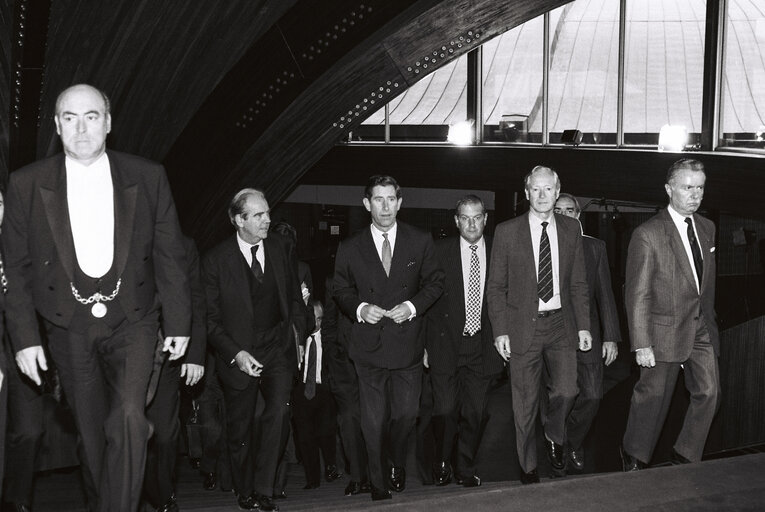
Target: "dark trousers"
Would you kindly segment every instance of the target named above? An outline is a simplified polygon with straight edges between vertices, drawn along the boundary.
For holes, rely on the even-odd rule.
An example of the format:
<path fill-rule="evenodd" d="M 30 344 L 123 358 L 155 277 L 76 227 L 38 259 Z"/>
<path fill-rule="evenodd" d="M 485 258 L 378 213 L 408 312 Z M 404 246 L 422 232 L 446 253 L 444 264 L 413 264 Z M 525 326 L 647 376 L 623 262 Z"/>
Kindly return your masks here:
<path fill-rule="evenodd" d="M 248 496 L 254 492 L 272 497 L 277 468 L 282 457 L 289 433 L 290 393 L 292 387 L 294 371 L 286 361 L 278 362 L 272 362 L 265 367 L 259 378 L 251 378 L 246 388 L 241 390 L 223 386 L 224 397 L 226 409 L 226 433 L 230 457 L 234 489 L 240 496 Z M 259 389 L 263 395 L 265 406 L 260 422 L 258 439 L 253 440 L 254 416 Z"/>
<path fill-rule="evenodd" d="M 577 360 L 577 384 L 579 391 L 567 421 L 566 432 L 568 444 L 573 449 L 580 449 L 596 415 L 603 395 L 603 380 L 604 366 L 602 360 L 594 363 L 587 363 Z"/>
<path fill-rule="evenodd" d="M 517 450 L 521 467 L 525 473 L 537 468 L 537 456 L 535 424 L 540 404 L 540 395 L 542 388 L 543 367 L 546 367 L 549 378 L 546 387 L 548 401 L 546 406 L 544 426 L 545 435 L 554 442 L 561 445 L 565 444 L 565 423 L 577 395 L 576 372 L 576 349 L 571 347 L 571 340 L 566 339 L 563 314 L 559 313 L 545 318 L 537 318 L 536 329 L 529 348 L 524 354 L 512 353 L 510 360 L 510 372 Z"/>
<path fill-rule="evenodd" d="M 421 394 L 420 399 L 418 417 L 416 423 L 416 452 L 417 468 L 420 479 L 423 485 L 431 485 L 434 483 L 433 476 L 433 465 L 435 461 L 436 443 L 433 425 L 433 388 L 431 380 L 431 369 L 424 368 L 422 374 Z"/>
<path fill-rule="evenodd" d="M 0 386 L 0 462 L 0 477 L 0 504 L 4 497 L 2 490 L 3 488 L 2 484 L 4 472 L 5 460 L 5 446 L 7 411 L 8 393 L 7 376 L 9 372 L 10 366 L 6 361 L 3 344 L 0 342 L 0 371 L 4 375 L 2 386 Z"/>
<path fill-rule="evenodd" d="M 7 394 L 7 455 L 0 459 L 5 461 L 6 475 L 3 485 L 3 499 L 6 503 L 32 505 L 34 476 L 37 456 L 44 431 L 44 395 L 36 385 L 19 371 L 17 365 L 13 364 L 4 370 L 5 376 L 2 392 Z"/>
<path fill-rule="evenodd" d="M 196 401 L 199 407 L 198 415 L 199 421 L 201 445 L 200 472 L 205 473 L 215 473 L 222 489 L 232 489 L 232 478 L 224 425 L 226 416 L 223 393 L 220 382 L 214 372 L 207 372 L 208 368 L 214 368 L 214 363 L 206 365 L 206 373 L 202 384 L 204 388 Z"/>
<path fill-rule="evenodd" d="M 436 460 L 447 462 L 451 460 L 455 439 L 457 439 L 457 467 L 455 473 L 465 479 L 475 475 L 475 459 L 481 439 L 487 392 L 490 380 L 483 377 L 482 341 L 481 334 L 470 337 L 464 337 L 460 346 L 455 371 L 448 374 L 431 372 L 434 400 L 433 422 L 436 441 Z"/>
<path fill-rule="evenodd" d="M 402 468 L 406 466 L 408 439 L 415 425 L 418 412 L 422 377 L 422 361 L 417 361 L 413 366 L 400 369 L 386 369 L 359 364 L 355 365 L 359 383 L 361 415 L 361 426 L 368 454 L 371 484 L 379 489 L 387 489 L 384 468 L 389 465 Z M 383 460 L 383 447 L 386 440 L 390 459 L 390 464 Z"/>
<path fill-rule="evenodd" d="M 90 502 L 90 508 L 106 512 L 136 512 L 140 503 L 147 444 L 153 429 L 145 415 L 145 401 L 159 325 L 157 313 L 153 313 L 134 323 L 124 321 L 115 328 L 110 328 L 104 323 L 92 322 L 84 333 L 67 330 L 47 323 L 49 351 L 58 369 L 62 386 L 72 409 L 82 442 L 83 476 L 90 501 L 97 500 L 97 506 Z"/>
<path fill-rule="evenodd" d="M 299 381 L 292 391 L 292 412 L 299 448 L 299 452 L 302 458 L 307 485 L 319 485 L 321 478 L 321 463 L 319 453 L 323 456 L 325 465 L 336 465 L 336 442 L 337 428 L 336 409 L 333 397 L 326 384 L 316 384 L 316 395 L 309 401 L 304 395 L 305 385 Z"/>
<path fill-rule="evenodd" d="M 683 364 L 685 385 L 690 395 L 690 402 L 681 431 L 674 445 L 674 449 L 681 455 L 693 462 L 700 461 L 711 423 L 719 407 L 720 400 L 719 393 L 720 385 L 718 363 L 705 325 L 702 318 L 698 327 L 694 344 L 689 359 L 683 362 L 657 362 L 654 368 L 640 368 L 640 377 L 633 391 L 627 425 L 623 441 L 623 446 L 626 452 L 646 463 L 650 462 L 669 409 L 681 364 Z"/>
<path fill-rule="evenodd" d="M 324 364 L 328 365 L 331 382 L 331 388 L 337 408 L 337 414 L 339 430 L 344 452 L 350 467 L 350 477 L 352 481 L 363 482 L 368 480 L 368 465 L 366 449 L 361 429 L 360 416 L 360 404 L 358 378 L 355 369 L 346 352 L 326 344 Z"/>
<path fill-rule="evenodd" d="M 179 409 L 180 403 L 179 391 L 181 362 L 166 359 L 163 365 L 154 399 L 146 410 L 146 414 L 154 429 L 154 433 L 148 444 L 148 450 L 144 481 L 144 490 L 147 500 L 155 507 L 159 507 L 167 502 L 173 494 L 176 480 L 176 463 L 178 452 L 178 442 L 180 431 Z"/>

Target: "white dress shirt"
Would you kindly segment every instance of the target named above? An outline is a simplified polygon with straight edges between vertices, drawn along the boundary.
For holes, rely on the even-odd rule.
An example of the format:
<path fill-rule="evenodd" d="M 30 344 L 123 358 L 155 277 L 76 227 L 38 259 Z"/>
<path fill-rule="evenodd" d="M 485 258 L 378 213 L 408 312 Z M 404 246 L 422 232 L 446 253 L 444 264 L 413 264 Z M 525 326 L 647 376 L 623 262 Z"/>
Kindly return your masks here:
<path fill-rule="evenodd" d="M 316 346 L 316 384 L 322 384 L 321 376 L 322 360 L 322 352 L 321 331 L 317 330 L 307 338 L 303 363 L 303 375 L 302 379 L 303 383 L 306 383 L 308 368 L 308 360 L 310 347 L 313 342 Z"/>
<path fill-rule="evenodd" d="M 689 239 L 688 240 L 687 228 L 688 226 L 685 221 L 686 217 L 675 210 L 669 204 L 668 209 L 669 213 L 677 229 L 681 239 L 693 273 L 697 286 L 697 290 L 700 291 L 700 287 Z M 697 242 L 699 239 L 698 233 L 692 215 L 690 217 Z M 702 261 L 703 259 L 703 251 L 701 251 Z M 702 249 L 699 241 L 699 249 Z"/>
<path fill-rule="evenodd" d="M 106 152 L 88 167 L 66 156 L 65 162 L 67 185 L 67 199 L 71 229 L 78 263 L 83 272 L 90 277 L 97 278 L 106 274 L 112 266 L 114 251 L 114 194 L 109 161 Z"/>
<path fill-rule="evenodd" d="M 476 252 L 478 256 L 480 266 L 479 291 L 479 299 L 478 310 L 481 311 L 487 270 L 486 246 L 483 235 L 475 244 L 471 244 L 460 236 L 460 250 L 463 282 L 463 286 L 465 301 L 465 310 L 467 313 L 469 296 L 469 281 L 471 262 L 471 257 L 472 251 L 469 246 L 473 245 L 477 245 Z"/>
<path fill-rule="evenodd" d="M 251 249 L 254 245 L 258 245 L 258 249 L 256 255 L 256 257 L 261 266 L 261 268 L 265 273 L 265 253 L 263 245 L 265 240 L 261 240 L 258 244 L 250 244 L 242 239 L 237 232 L 236 236 L 237 242 L 240 250 L 250 268 L 252 265 L 252 254 Z"/>
<path fill-rule="evenodd" d="M 546 303 L 539 299 L 538 311 L 554 310 L 561 308 L 561 303 L 559 279 L 559 259 L 558 242 L 555 216 L 553 213 L 547 221 L 548 225 L 546 230 L 550 244 L 552 269 L 553 275 L 553 297 Z M 529 220 L 536 272 L 538 277 L 539 269 L 539 259 L 540 245 L 542 230 L 542 220 L 531 212 L 528 215 Z"/>

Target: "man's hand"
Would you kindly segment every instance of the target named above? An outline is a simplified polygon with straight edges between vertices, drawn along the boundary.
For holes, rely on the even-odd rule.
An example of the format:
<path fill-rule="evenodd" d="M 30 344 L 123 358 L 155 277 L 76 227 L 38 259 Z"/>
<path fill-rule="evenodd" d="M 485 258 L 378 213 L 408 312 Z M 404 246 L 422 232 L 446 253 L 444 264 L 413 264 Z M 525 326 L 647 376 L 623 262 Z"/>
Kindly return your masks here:
<path fill-rule="evenodd" d="M 303 345 L 298 345 L 298 352 L 299 350 L 298 358 L 299 356 L 298 364 L 298 368 L 300 368 L 303 366 L 305 359 L 305 346 Z"/>
<path fill-rule="evenodd" d="M 645 348 L 641 348 L 636 350 L 636 362 L 640 367 L 650 368 L 655 366 L 655 358 L 654 353 L 652 347 Z"/>
<path fill-rule="evenodd" d="M 2 370 L 0 370 L 0 392 L 2 389 L 2 385 L 4 377 Z"/>
<path fill-rule="evenodd" d="M 162 350 L 165 352 L 169 352 L 168 360 L 176 360 L 184 356 L 190 339 L 190 336 L 168 336 L 165 337 Z"/>
<path fill-rule="evenodd" d="M 578 332 L 579 342 L 578 347 L 580 351 L 585 352 L 591 350 L 592 346 L 592 336 L 588 330 L 580 330 Z"/>
<path fill-rule="evenodd" d="M 38 366 L 42 371 L 47 371 L 47 361 L 42 346 L 38 345 L 23 349 L 16 353 L 15 359 L 18 366 L 22 373 L 28 377 L 39 386 L 42 382 L 38 370 Z"/>
<path fill-rule="evenodd" d="M 364 322 L 370 324 L 375 324 L 381 320 L 386 314 L 385 310 L 375 305 L 371 304 L 366 304 L 361 310 L 360 315 Z"/>
<path fill-rule="evenodd" d="M 605 365 L 607 366 L 614 362 L 618 355 L 618 346 L 616 342 L 602 342 L 602 356 L 604 360 Z"/>
<path fill-rule="evenodd" d="M 511 356 L 511 353 L 509 337 L 508 335 L 500 335 L 495 338 L 494 345 L 499 354 L 505 362 L 508 362 Z"/>
<path fill-rule="evenodd" d="M 425 368 L 429 368 L 428 357 L 427 349 L 424 349 L 423 361 L 423 365 Z"/>
<path fill-rule="evenodd" d="M 188 386 L 192 386 L 198 383 L 202 378 L 204 374 L 204 366 L 195 364 L 185 363 L 181 365 L 181 370 L 180 377 L 186 377 L 186 382 L 184 383 Z"/>
<path fill-rule="evenodd" d="M 301 292 L 303 300 L 306 305 L 308 305 L 310 296 L 310 292 L 305 282 L 301 282 Z"/>
<path fill-rule="evenodd" d="M 250 354 L 246 351 L 242 350 L 235 355 L 235 363 L 240 370 L 251 377 L 258 377 L 262 374 L 263 365 Z"/>
<path fill-rule="evenodd" d="M 407 304 L 401 303 L 385 313 L 385 316 L 393 320 L 395 323 L 400 324 L 408 320 L 412 313 Z"/>

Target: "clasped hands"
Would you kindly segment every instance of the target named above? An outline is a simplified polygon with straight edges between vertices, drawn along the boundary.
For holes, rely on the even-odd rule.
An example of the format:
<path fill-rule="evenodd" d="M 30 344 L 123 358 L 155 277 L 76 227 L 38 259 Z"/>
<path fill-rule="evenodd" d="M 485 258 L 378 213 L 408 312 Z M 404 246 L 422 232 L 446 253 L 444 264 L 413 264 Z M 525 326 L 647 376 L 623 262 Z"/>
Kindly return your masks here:
<path fill-rule="evenodd" d="M 370 324 L 376 324 L 384 317 L 392 319 L 395 323 L 400 324 L 409 319 L 412 313 L 409 307 L 404 303 L 402 303 L 389 310 L 386 310 L 373 304 L 368 304 L 363 307 L 360 312 L 360 315 L 364 322 Z"/>

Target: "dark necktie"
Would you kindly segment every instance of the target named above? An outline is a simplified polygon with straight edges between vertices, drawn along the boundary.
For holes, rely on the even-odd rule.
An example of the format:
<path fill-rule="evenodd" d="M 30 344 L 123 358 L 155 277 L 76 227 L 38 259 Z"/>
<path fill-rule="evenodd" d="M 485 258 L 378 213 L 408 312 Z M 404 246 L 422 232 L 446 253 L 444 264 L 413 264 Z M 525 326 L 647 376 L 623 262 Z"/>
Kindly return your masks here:
<path fill-rule="evenodd" d="M 471 253 L 468 285 L 466 319 L 464 333 L 471 337 L 481 329 L 480 300 L 480 262 L 477 253 L 477 245 L 470 245 Z"/>
<path fill-rule="evenodd" d="M 254 276 L 258 280 L 259 284 L 263 282 L 263 270 L 257 258 L 257 254 L 259 246 L 260 245 L 256 245 L 251 247 L 252 261 L 251 266 L 251 270 Z"/>
<path fill-rule="evenodd" d="M 685 221 L 687 225 L 687 234 L 691 250 L 700 288 L 703 272 L 703 259 L 702 259 L 700 247 L 696 238 L 691 218 L 687 217 Z"/>
<path fill-rule="evenodd" d="M 307 369 L 305 381 L 304 392 L 305 398 L 309 400 L 315 397 L 316 389 L 316 374 L 317 352 L 315 340 L 313 335 L 311 335 L 309 344 L 307 361 L 306 364 Z"/>
<path fill-rule="evenodd" d="M 553 282 L 552 267 L 550 243 L 546 229 L 549 222 L 541 222 L 542 230 L 539 249 L 538 280 L 538 295 L 541 300 L 546 303 L 553 297 Z"/>
<path fill-rule="evenodd" d="M 391 264 L 392 256 L 391 247 L 388 238 L 388 233 L 383 233 L 384 241 L 382 247 L 382 254 L 381 258 L 385 273 L 389 276 Z"/>

